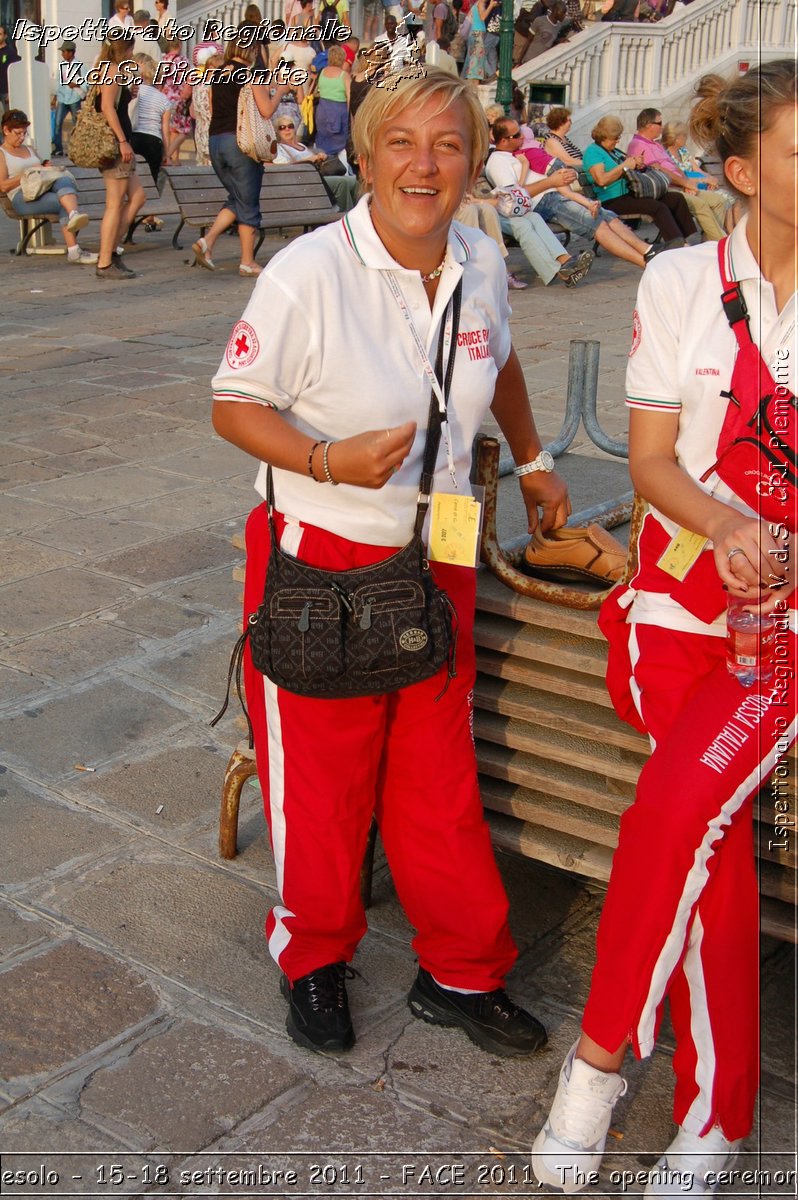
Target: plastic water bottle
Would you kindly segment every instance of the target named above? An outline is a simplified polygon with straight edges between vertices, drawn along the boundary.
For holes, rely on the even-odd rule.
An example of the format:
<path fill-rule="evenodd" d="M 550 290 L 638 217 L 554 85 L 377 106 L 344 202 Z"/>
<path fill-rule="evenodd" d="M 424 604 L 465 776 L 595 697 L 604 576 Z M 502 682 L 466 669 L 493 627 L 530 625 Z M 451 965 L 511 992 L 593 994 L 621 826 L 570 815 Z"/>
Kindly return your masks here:
<path fill-rule="evenodd" d="M 738 679 L 742 686 L 750 687 L 758 683 L 767 683 L 774 675 L 774 651 L 775 629 L 771 617 L 745 611 L 744 606 L 753 601 L 729 596 L 727 611 L 727 649 L 726 658 L 728 671 Z"/>

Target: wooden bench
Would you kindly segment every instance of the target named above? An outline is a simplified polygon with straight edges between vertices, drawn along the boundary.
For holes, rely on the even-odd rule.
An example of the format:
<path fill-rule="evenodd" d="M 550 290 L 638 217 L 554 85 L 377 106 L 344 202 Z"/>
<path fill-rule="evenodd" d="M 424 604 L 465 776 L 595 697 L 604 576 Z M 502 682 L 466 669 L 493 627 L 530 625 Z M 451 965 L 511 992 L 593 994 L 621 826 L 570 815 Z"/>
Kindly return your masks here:
<path fill-rule="evenodd" d="M 305 230 L 340 219 L 342 213 L 331 201 L 320 175 L 311 162 L 287 165 L 270 165 L 265 167 L 260 196 L 261 229 L 258 247 L 262 241 L 266 231 L 299 226 Z M 165 167 L 165 173 L 173 189 L 179 211 L 180 223 L 172 239 L 174 249 L 180 249 L 179 236 L 184 225 L 198 229 L 200 237 L 210 227 L 226 200 L 227 190 L 211 167 L 191 166 Z"/>
<path fill-rule="evenodd" d="M 135 230 L 139 225 L 152 219 L 178 215 L 178 208 L 171 186 L 165 178 L 160 192 L 153 182 L 149 167 L 141 156 L 136 159 L 139 177 L 145 192 L 145 201 L 125 237 L 125 243 L 132 243 Z M 64 164 L 75 179 L 79 209 L 98 223 L 102 218 L 105 206 L 105 188 L 99 170 L 91 168 L 82 168 L 69 164 Z M 7 195 L 3 194 L 0 198 L 0 205 L 7 216 L 20 224 L 20 238 L 13 252 L 17 257 L 25 254 L 34 235 L 46 226 L 59 223 L 59 215 L 51 214 L 22 218 L 14 209 Z"/>

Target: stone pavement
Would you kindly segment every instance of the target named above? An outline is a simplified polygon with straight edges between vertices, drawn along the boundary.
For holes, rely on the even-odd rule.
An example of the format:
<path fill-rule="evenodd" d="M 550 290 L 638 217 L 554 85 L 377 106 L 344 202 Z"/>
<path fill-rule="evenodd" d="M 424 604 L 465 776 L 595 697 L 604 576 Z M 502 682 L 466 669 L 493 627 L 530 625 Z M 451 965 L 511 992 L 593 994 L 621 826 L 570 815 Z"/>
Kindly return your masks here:
<path fill-rule="evenodd" d="M 254 464 L 213 435 L 209 421 L 209 380 L 252 286 L 237 276 L 235 241 L 219 244 L 220 274 L 189 270 L 164 233 L 139 236 L 128 257 L 141 276 L 129 284 L 108 285 L 59 258 L 11 259 L 12 225 L 3 219 L 0 240 L 3 295 L 0 477 L 3 491 L 0 688 L 5 747 L 0 786 L 4 896 L 0 908 L 0 1136 L 4 1169 L 29 1171 L 24 1184 L 3 1177 L 3 1194 L 468 1195 L 539 1195 L 525 1155 L 550 1100 L 561 1060 L 575 1036 L 588 982 L 601 889 L 527 861 L 501 856 L 520 956 L 509 985 L 548 1025 L 550 1048 L 531 1061 L 490 1058 L 459 1034 L 412 1021 L 404 1000 L 415 970 L 410 934 L 384 864 L 377 870 L 374 901 L 350 992 L 359 1041 L 351 1054 L 332 1059 L 300 1051 L 284 1033 L 284 1006 L 262 933 L 264 913 L 275 897 L 274 873 L 256 787 L 244 789 L 238 859 L 223 863 L 215 851 L 222 770 L 239 731 L 233 716 L 211 731 L 237 623 L 238 590 L 230 571 L 239 558 L 230 541 L 253 501 Z M 604 257 L 577 293 L 558 286 L 513 294 L 514 332 L 545 439 L 559 431 L 570 337 L 599 337 L 602 344 L 601 418 L 611 435 L 624 429 L 622 382 L 636 272 Z M 794 1168 L 794 954 L 791 946 L 763 943 L 763 1102 L 745 1167 Z M 635 1177 L 670 1141 L 670 1034 L 652 1061 L 629 1066 L 629 1095 L 618 1107 L 610 1157 L 592 1194 L 642 1191 Z M 582 432 L 563 464 L 579 507 L 626 489 L 625 466 L 594 451 Z M 521 533 L 518 506 L 506 487 L 504 533 Z M 794 1183 L 729 1188 L 748 1194 L 792 1194 Z"/>

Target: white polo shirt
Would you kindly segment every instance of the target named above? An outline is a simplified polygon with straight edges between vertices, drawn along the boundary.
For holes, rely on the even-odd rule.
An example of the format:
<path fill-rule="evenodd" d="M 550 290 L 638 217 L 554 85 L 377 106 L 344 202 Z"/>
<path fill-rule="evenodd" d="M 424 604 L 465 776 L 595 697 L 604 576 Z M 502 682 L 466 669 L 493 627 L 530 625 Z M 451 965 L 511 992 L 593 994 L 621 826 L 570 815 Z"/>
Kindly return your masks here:
<path fill-rule="evenodd" d="M 524 185 L 538 182 L 546 177 L 531 170 L 525 160 L 509 152 L 495 151 L 488 158 L 485 168 L 485 175 L 494 190 L 505 187 L 521 185 L 522 179 Z M 557 189 L 549 188 L 530 197 L 532 208 L 536 208 L 542 196 L 549 192 Z"/>
<path fill-rule="evenodd" d="M 729 400 L 720 393 L 728 391 L 738 347 L 721 305 L 722 286 L 717 261 L 718 243 L 712 242 L 660 255 L 646 267 L 639 286 L 626 379 L 627 405 L 641 410 L 679 413 L 679 426 L 675 449 L 678 463 L 703 490 L 749 516 L 757 515 L 713 474 L 703 484 L 699 478 L 715 464 L 717 444 Z M 750 316 L 751 333 L 772 373 L 776 374 L 776 350 L 788 350 L 777 376 L 795 393 L 798 389 L 798 345 L 796 323 L 798 293 L 794 294 L 779 315 L 773 286 L 764 279 L 746 238 L 747 217 L 737 225 L 728 241 L 729 277 L 740 281 Z M 668 597 L 649 594 L 636 598 L 631 619 L 702 633 L 725 634 L 725 613 L 712 626 L 699 622 Z M 679 526 L 653 508 L 652 514 L 672 536 Z"/>
<path fill-rule="evenodd" d="M 258 280 L 242 318 L 235 327 L 213 383 L 214 399 L 269 405 L 283 413 L 286 420 L 313 439 L 333 441 L 415 420 L 419 424 L 413 447 L 399 472 L 380 489 L 318 483 L 305 474 L 274 470 L 276 506 L 284 514 L 360 543 L 397 547 L 409 541 L 413 527 L 430 402 L 430 388 L 409 328 L 384 277 L 392 271 L 430 361 L 434 364 L 439 327 L 458 279 L 463 278 L 461 317 L 449 406 L 449 426 L 459 492 L 468 496 L 472 443 L 492 401 L 497 377 L 511 350 L 505 269 L 496 244 L 479 231 L 452 223 L 444 268 L 431 311 L 419 272 L 403 268 L 391 257 L 372 226 L 367 196 L 340 221 L 298 238 L 272 259 Z M 442 443 L 434 483 L 437 491 L 453 491 Z M 266 466 L 260 465 L 255 488 L 265 498 Z"/>

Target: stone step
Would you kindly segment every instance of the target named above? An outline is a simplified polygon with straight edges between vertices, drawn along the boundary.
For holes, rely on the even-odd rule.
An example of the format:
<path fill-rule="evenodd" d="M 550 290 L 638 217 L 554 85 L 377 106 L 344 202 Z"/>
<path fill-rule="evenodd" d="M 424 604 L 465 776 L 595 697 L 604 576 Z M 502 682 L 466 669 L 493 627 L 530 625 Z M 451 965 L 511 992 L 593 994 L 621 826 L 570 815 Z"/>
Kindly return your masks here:
<path fill-rule="evenodd" d="M 478 673 L 518 683 L 532 688 L 567 696 L 611 709 L 612 705 L 602 678 L 564 669 L 548 663 L 540 663 L 509 657 L 497 650 L 488 650 L 477 647 L 476 658 Z"/>
<path fill-rule="evenodd" d="M 606 647 L 603 636 L 598 628 L 596 612 L 571 609 L 533 599 L 515 592 L 501 582 L 483 568 L 478 572 L 477 593 L 477 612 L 491 613 L 522 623 L 546 629 L 557 629 L 595 641 Z"/>
<path fill-rule="evenodd" d="M 614 849 L 618 836 L 618 813 L 607 813 L 594 806 L 586 807 L 549 794 L 513 785 L 480 775 L 480 790 L 484 806 L 492 812 L 515 818 L 525 823 L 531 828 L 547 830 L 581 838 L 588 842 Z"/>
<path fill-rule="evenodd" d="M 496 745 L 477 736 L 476 745 L 478 767 L 481 774 L 494 780 L 499 780 L 552 797 L 558 797 L 580 806 L 619 816 L 634 799 L 634 782 L 609 776 L 600 776 L 590 771 L 542 757 Z"/>
<path fill-rule="evenodd" d="M 535 726 L 553 729 L 645 754 L 649 752 L 649 741 L 619 719 L 612 710 L 574 697 L 570 692 L 560 695 L 549 690 L 540 689 L 494 678 L 483 674 L 478 677 L 475 693 L 475 705 L 477 709 L 527 721 Z"/>
<path fill-rule="evenodd" d="M 475 619 L 474 638 L 476 646 L 509 656 L 538 663 L 546 663 L 571 671 L 603 679 L 606 671 L 606 642 L 583 638 L 578 634 L 555 627 L 524 625 L 510 618 L 478 611 Z"/>
<path fill-rule="evenodd" d="M 601 741 L 596 734 L 592 738 L 576 737 L 552 728 L 542 729 L 526 721 L 483 712 L 476 710 L 474 723 L 475 737 L 498 746 L 580 769 L 605 779 L 614 779 L 634 785 L 648 755 L 637 753 Z"/>

